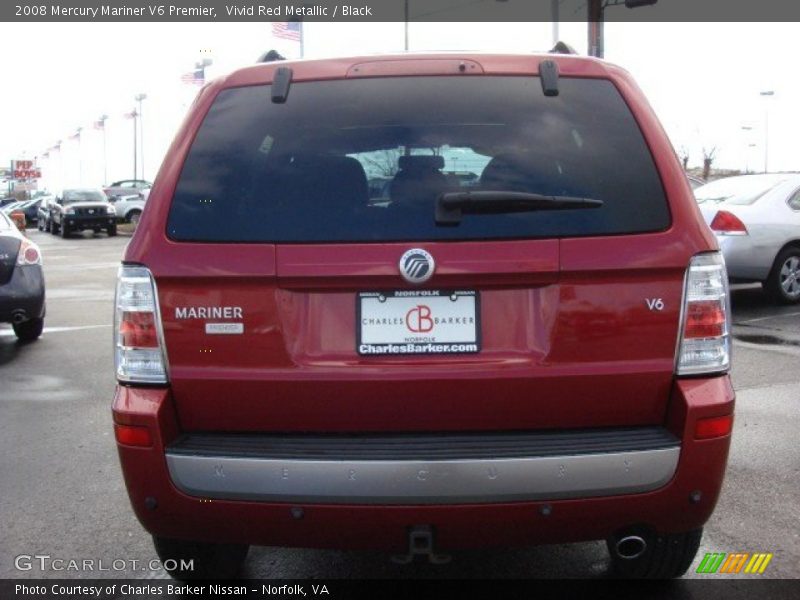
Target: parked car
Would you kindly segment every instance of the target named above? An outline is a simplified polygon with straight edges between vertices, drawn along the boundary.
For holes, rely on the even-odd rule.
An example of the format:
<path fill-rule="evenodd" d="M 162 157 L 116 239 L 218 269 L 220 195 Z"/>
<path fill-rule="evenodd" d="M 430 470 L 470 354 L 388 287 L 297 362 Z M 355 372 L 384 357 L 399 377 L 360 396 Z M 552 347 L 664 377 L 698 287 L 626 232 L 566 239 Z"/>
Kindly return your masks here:
<path fill-rule="evenodd" d="M 736 282 L 760 282 L 767 293 L 778 302 L 788 304 L 800 303 L 800 174 L 764 174 L 732 177 L 710 183 L 694 191 L 705 220 L 716 235 L 724 256 L 729 277 Z"/>
<path fill-rule="evenodd" d="M 18 205 L 13 209 L 13 213 L 18 211 L 23 213 L 25 217 L 26 226 L 30 226 L 37 223 L 39 212 L 39 207 L 46 197 L 42 196 L 37 198 L 25 201 Z"/>
<path fill-rule="evenodd" d="M 3 208 L 10 204 L 18 201 L 16 197 L 11 196 L 7 196 L 7 197 L 0 198 L 0 208 Z"/>
<path fill-rule="evenodd" d="M 124 196 L 113 196 L 109 197 L 109 201 L 114 205 L 118 222 L 124 222 L 131 223 L 136 227 L 138 223 L 145 206 L 146 199 L 141 192 L 136 194 Z"/>
<path fill-rule="evenodd" d="M 16 200 L 16 201 L 8 203 L 0 209 L 0 211 L 7 215 L 8 215 L 15 210 L 27 201 L 22 201 Z"/>
<path fill-rule="evenodd" d="M 11 323 L 17 338 L 22 341 L 32 341 L 38 338 L 43 331 L 45 312 L 45 289 L 42 265 L 41 253 L 37 245 L 20 233 L 9 217 L 0 211 L 0 323 Z"/>
<path fill-rule="evenodd" d="M 116 181 L 103 189 L 107 196 L 125 196 L 134 195 L 143 190 L 151 187 L 152 183 L 145 180 L 135 179 L 130 180 L 124 180 Z"/>
<path fill-rule="evenodd" d="M 37 228 L 41 231 L 50 231 L 51 227 L 51 217 L 52 207 L 55 202 L 55 196 L 48 196 L 43 198 L 37 209 Z"/>
<path fill-rule="evenodd" d="M 577 56 L 433 54 L 268 63 L 234 72 L 204 88 L 179 131 L 148 201 L 148 215 L 124 252 L 115 301 L 115 435 L 130 501 L 162 559 L 193 559 L 194 571 L 172 570 L 178 577 L 233 576 L 251 545 L 379 548 L 434 558 L 452 548 L 606 539 L 616 571 L 634 577 L 679 577 L 691 564 L 720 492 L 731 438 L 734 392 L 729 378 L 730 320 L 727 277 L 715 237 L 703 223 L 675 152 L 651 108 L 627 72 L 602 61 Z M 386 156 L 398 157 L 387 203 L 370 203 L 367 167 Z M 445 177 L 442 154 L 452 150 L 479 180 L 467 189 Z M 292 85 L 293 70 L 302 71 L 302 84 Z"/>
<path fill-rule="evenodd" d="M 72 232 L 91 230 L 97 233 L 104 229 L 110 237 L 117 235 L 116 212 L 114 207 L 108 200 L 102 190 L 91 188 L 74 188 L 64 190 L 58 194 L 51 206 L 50 225 L 50 232 L 54 234 L 60 233 L 65 239 Z"/>

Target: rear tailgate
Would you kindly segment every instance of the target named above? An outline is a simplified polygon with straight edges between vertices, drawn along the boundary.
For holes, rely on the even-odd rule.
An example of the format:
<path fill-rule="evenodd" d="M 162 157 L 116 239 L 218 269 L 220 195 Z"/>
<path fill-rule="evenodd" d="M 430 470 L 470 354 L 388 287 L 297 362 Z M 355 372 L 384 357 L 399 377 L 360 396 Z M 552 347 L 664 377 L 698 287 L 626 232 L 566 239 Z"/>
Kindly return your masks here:
<path fill-rule="evenodd" d="M 423 246 L 437 259 L 436 289 L 470 289 L 479 292 L 481 350 L 476 354 L 392 356 L 360 356 L 357 351 L 357 292 L 410 289 L 398 274 L 397 261 L 409 245 L 401 244 L 363 248 L 280 246 L 276 249 L 276 276 L 237 276 L 234 272 L 207 278 L 160 279 L 159 288 L 173 391 L 182 425 L 186 430 L 277 431 L 348 431 L 495 430 L 653 424 L 662 422 L 674 371 L 674 356 L 685 266 L 666 251 L 641 259 L 628 239 L 508 242 L 487 259 L 487 243 L 429 244 Z M 241 323 L 241 333 L 208 334 L 208 323 Z M 226 307 L 229 318 L 213 318 L 212 309 Z M 642 236 L 641 247 L 652 247 L 653 236 Z M 191 318 L 204 306 L 209 318 Z"/>
<path fill-rule="evenodd" d="M 672 386 L 684 274 L 692 255 L 713 245 L 665 135 L 647 107 L 628 108 L 622 97 L 638 93 L 625 74 L 614 72 L 614 80 L 561 76 L 559 97 L 544 97 L 537 78 L 522 74 L 511 76 L 394 77 L 293 83 L 286 103 L 270 103 L 269 86 L 252 84 L 207 93 L 178 146 L 187 160 L 167 168 L 172 184 L 159 185 L 126 259 L 150 266 L 157 280 L 168 358 L 171 389 L 182 428 L 189 431 L 352 432 L 537 429 L 649 425 L 663 422 Z M 479 350 L 442 354 L 372 355 L 360 351 L 362 293 L 391 295 L 412 290 L 474 296 Z M 602 209 L 467 215 L 457 227 L 439 227 L 434 221 L 434 199 L 451 185 L 600 199 Z M 419 286 L 400 277 L 399 258 L 416 247 L 435 258 L 435 275 Z M 369 198 L 367 181 L 388 166 L 394 170 L 387 197 Z M 158 221 L 166 227 L 166 239 L 152 234 L 147 225 Z M 318 111 L 323 96 L 328 110 Z"/>

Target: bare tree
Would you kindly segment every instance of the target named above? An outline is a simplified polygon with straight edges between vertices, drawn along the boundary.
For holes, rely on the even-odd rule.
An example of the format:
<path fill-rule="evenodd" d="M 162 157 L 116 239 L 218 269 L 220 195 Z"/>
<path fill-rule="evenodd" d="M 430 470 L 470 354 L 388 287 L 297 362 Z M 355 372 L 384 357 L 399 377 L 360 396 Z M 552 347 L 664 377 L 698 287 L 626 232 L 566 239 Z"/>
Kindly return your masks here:
<path fill-rule="evenodd" d="M 707 181 L 710 173 L 711 166 L 713 162 L 717 149 L 715 145 L 709 149 L 703 148 L 703 179 Z"/>
<path fill-rule="evenodd" d="M 678 152 L 684 171 L 688 170 L 688 164 L 690 156 L 688 148 L 684 145 L 681 145 Z"/>
<path fill-rule="evenodd" d="M 392 177 L 399 171 L 399 159 L 403 152 L 398 148 L 393 149 L 388 149 L 365 154 L 360 157 L 363 163 L 381 176 L 386 177 Z"/>

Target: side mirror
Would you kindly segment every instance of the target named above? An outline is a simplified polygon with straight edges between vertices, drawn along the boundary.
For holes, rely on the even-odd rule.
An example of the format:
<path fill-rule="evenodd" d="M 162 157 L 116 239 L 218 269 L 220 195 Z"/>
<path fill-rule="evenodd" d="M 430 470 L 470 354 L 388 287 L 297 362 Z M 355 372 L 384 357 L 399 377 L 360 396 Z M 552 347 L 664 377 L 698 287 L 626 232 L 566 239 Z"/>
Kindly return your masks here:
<path fill-rule="evenodd" d="M 112 195 L 108 197 L 108 201 L 111 203 L 113 203 L 117 202 L 120 198 L 120 196 L 116 195 Z"/>

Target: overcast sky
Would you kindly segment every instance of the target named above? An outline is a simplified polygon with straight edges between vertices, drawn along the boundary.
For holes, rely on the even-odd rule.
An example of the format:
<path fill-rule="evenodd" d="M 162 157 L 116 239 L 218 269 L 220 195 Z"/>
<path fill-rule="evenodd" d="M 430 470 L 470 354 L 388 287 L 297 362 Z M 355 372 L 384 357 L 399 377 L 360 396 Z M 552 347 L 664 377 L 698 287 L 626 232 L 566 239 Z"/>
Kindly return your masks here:
<path fill-rule="evenodd" d="M 82 23 L 74 24 L 0 23 L 0 53 L 9 61 L 0 107 L 0 165 L 14 158 L 31 158 L 63 139 L 61 159 L 42 163 L 52 186 L 63 176 L 62 184 L 103 184 L 102 134 L 91 127 L 101 114 L 107 114 L 107 181 L 133 177 L 133 124 L 122 116 L 133 108 L 136 93 L 147 93 L 143 108 L 145 178 L 153 178 L 168 145 L 197 88 L 181 82 L 180 75 L 190 70 L 204 51 L 215 60 L 207 73 L 212 77 L 253 62 L 258 55 L 273 46 L 291 58 L 300 54 L 296 43 L 271 38 L 271 23 Z M 769 165 L 771 170 L 800 170 L 797 142 L 800 137 L 800 78 L 796 77 L 799 23 L 606 23 L 606 59 L 631 70 L 660 117 L 676 148 L 687 148 L 692 166 L 702 163 L 702 149 L 716 147 L 716 167 L 764 169 L 764 122 L 769 109 Z M 546 49 L 552 45 L 551 23 L 411 23 L 410 50 L 467 49 L 522 52 Z M 305 54 L 306 58 L 403 51 L 403 23 L 305 23 Z M 560 38 L 586 53 L 586 23 L 561 23 Z M 79 127 L 85 127 L 80 145 L 81 167 L 78 142 L 67 139 Z M 765 99 L 759 93 L 771 89 L 776 95 Z"/>

